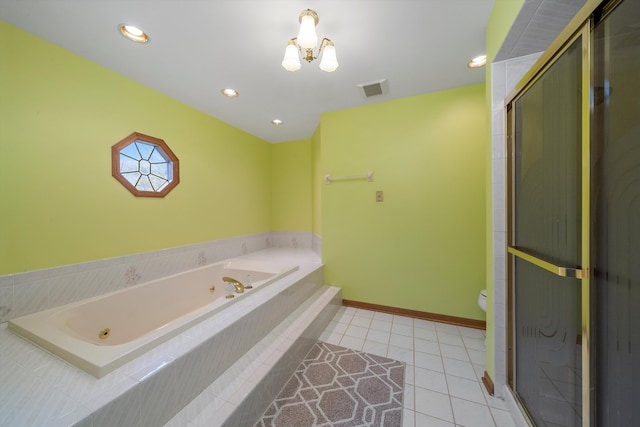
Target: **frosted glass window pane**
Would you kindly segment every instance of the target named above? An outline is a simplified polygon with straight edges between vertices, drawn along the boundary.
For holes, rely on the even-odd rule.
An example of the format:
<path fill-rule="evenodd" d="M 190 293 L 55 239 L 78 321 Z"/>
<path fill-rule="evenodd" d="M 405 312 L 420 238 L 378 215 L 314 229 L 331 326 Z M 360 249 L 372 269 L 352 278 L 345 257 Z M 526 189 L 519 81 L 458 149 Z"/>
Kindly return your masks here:
<path fill-rule="evenodd" d="M 165 163 L 161 164 L 151 164 L 151 166 L 150 170 L 152 175 L 155 175 L 162 178 L 166 180 L 170 180 L 170 171 L 171 171 L 169 163 Z"/>
<path fill-rule="evenodd" d="M 136 145 L 142 159 L 149 159 L 152 153 L 156 146 L 151 144 L 146 143 L 141 141 L 136 141 Z"/>
<path fill-rule="evenodd" d="M 168 185 L 168 180 L 160 178 L 153 175 L 149 175 L 148 179 L 156 192 L 161 190 L 167 183 Z"/>
<path fill-rule="evenodd" d="M 136 171 L 137 172 L 125 173 L 121 173 L 121 174 L 131 185 L 136 186 L 137 183 L 140 178 L 141 174 L 140 173 Z"/>
<path fill-rule="evenodd" d="M 137 148 L 136 148 L 135 144 L 130 144 L 120 150 L 121 155 L 123 154 L 131 158 L 136 160 L 140 159 L 140 153 L 139 153 Z"/>
<path fill-rule="evenodd" d="M 146 160 L 141 160 L 139 163 L 140 173 L 144 174 L 142 175 L 147 175 L 150 173 L 151 167 L 150 163 Z"/>
<path fill-rule="evenodd" d="M 120 172 L 122 173 L 133 172 L 137 172 L 139 168 L 139 164 L 138 161 L 124 155 L 120 155 Z"/>
<path fill-rule="evenodd" d="M 165 163 L 169 162 L 169 160 L 166 156 L 164 152 L 158 147 L 155 147 L 155 149 L 148 160 L 152 163 Z"/>
<path fill-rule="evenodd" d="M 137 189 L 141 191 L 154 191 L 154 190 L 147 176 L 142 175 L 136 186 Z"/>

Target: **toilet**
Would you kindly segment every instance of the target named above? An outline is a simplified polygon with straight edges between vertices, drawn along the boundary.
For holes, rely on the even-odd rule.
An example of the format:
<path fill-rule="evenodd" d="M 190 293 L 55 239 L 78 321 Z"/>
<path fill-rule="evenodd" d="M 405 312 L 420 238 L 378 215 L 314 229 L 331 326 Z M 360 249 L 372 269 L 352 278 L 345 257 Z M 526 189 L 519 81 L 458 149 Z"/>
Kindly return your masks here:
<path fill-rule="evenodd" d="M 486 289 L 482 289 L 480 293 L 478 299 L 478 304 L 481 309 L 485 312 L 486 312 L 487 297 L 487 291 Z"/>

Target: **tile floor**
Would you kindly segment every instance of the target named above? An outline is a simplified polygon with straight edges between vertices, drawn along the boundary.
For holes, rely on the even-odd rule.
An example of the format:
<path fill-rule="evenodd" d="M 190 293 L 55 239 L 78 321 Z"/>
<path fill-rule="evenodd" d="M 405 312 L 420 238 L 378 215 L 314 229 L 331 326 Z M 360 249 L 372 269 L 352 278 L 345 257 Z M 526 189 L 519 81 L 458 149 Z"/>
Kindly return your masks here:
<path fill-rule="evenodd" d="M 488 395 L 480 380 L 485 370 L 485 331 L 348 307 L 342 307 L 322 334 L 320 340 L 352 349 L 400 360 L 407 363 L 404 397 L 403 427 L 513 427 L 514 423 L 502 400 Z"/>

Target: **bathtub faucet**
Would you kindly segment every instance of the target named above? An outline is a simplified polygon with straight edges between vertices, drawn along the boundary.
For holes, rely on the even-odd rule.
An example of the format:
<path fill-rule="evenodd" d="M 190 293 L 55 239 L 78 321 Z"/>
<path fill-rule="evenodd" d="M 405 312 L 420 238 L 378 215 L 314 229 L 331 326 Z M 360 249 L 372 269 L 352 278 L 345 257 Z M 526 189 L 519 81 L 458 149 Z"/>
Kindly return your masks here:
<path fill-rule="evenodd" d="M 245 289 L 250 289 L 253 287 L 249 285 L 245 286 L 239 281 L 230 277 L 225 276 L 222 279 L 224 282 L 233 284 L 233 285 L 235 289 L 236 293 L 243 293 Z"/>

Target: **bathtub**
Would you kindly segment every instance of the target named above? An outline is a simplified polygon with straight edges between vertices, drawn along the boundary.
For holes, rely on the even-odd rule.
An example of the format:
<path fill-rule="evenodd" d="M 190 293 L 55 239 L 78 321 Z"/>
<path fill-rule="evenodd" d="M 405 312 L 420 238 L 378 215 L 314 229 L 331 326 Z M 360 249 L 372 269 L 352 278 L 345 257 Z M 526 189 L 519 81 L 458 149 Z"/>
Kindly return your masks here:
<path fill-rule="evenodd" d="M 297 266 L 281 265 L 242 259 L 231 259 L 127 288 L 103 295 L 13 319 L 8 322 L 8 329 L 28 339 L 70 363 L 98 378 L 103 376 L 163 342 L 230 305 L 239 299 L 248 297 L 260 289 L 297 270 Z M 221 280 L 226 276 L 254 287 L 241 293 L 232 292 L 232 287 Z M 233 298 L 226 297 L 232 294 Z"/>

